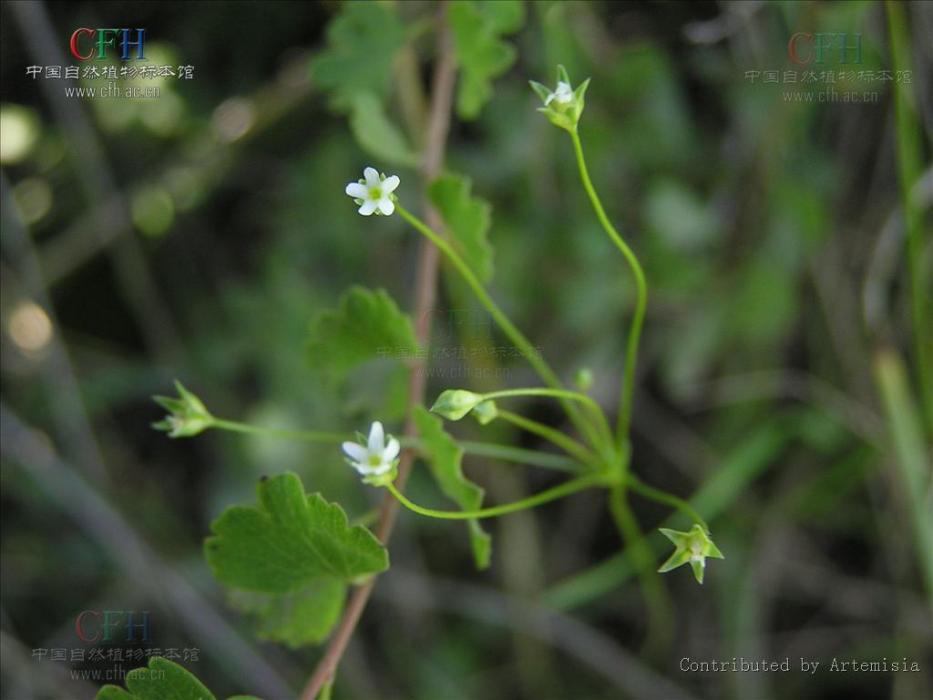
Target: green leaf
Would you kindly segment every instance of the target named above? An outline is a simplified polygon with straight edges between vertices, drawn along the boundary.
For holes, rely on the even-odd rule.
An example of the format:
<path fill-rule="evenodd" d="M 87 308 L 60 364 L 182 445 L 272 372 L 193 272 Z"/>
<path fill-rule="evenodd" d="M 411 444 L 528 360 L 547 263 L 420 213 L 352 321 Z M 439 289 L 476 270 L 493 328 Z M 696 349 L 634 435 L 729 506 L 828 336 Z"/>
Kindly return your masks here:
<path fill-rule="evenodd" d="M 473 3 L 487 21 L 494 31 L 500 34 L 509 34 L 518 31 L 523 25 L 525 21 L 525 6 L 521 0 L 482 0 Z"/>
<path fill-rule="evenodd" d="M 430 198 L 439 211 L 452 237 L 455 246 L 464 258 L 470 267 L 483 282 L 488 282 L 493 273 L 493 251 L 488 239 L 491 216 L 491 207 L 486 201 L 470 196 L 471 183 L 468 178 L 453 174 L 444 174 L 431 183 L 428 193 Z"/>
<path fill-rule="evenodd" d="M 388 553 L 370 531 L 361 526 L 350 527 L 345 514 L 339 505 L 326 502 L 319 494 L 306 495 L 300 480 L 295 474 L 287 473 L 259 482 L 259 507 L 234 506 L 226 510 L 212 525 L 215 535 L 205 541 L 205 555 L 216 579 L 235 589 L 230 597 L 233 605 L 258 617 L 258 637 L 283 643 L 293 648 L 323 640 L 335 625 L 341 613 L 347 585 L 388 568 Z"/>
<path fill-rule="evenodd" d="M 412 150 L 403 134 L 391 120 L 386 113 L 382 102 L 376 94 L 367 91 L 355 94 L 352 98 L 352 113 L 350 119 L 350 125 L 355 138 L 362 149 L 382 162 L 415 167 L 419 161 L 418 155 Z"/>
<path fill-rule="evenodd" d="M 441 419 L 430 414 L 425 408 L 417 406 L 414 413 L 414 418 L 422 444 L 422 451 L 436 480 L 441 491 L 465 510 L 475 510 L 481 508 L 484 492 L 482 488 L 471 482 L 464 476 L 461 464 L 463 450 L 443 429 Z M 482 570 L 490 565 L 491 549 L 491 536 L 482 529 L 477 520 L 468 520 L 470 539 L 476 566 Z"/>
<path fill-rule="evenodd" d="M 151 657 L 147 668 L 137 668 L 126 674 L 125 680 L 126 690 L 114 685 L 106 685 L 99 690 L 96 700 L 216 700 L 215 696 L 192 674 L 178 664 L 161 657 Z"/>
<path fill-rule="evenodd" d="M 205 556 L 216 578 L 231 587 L 265 593 L 294 593 L 320 577 L 333 577 L 347 584 L 388 569 L 388 554 L 373 534 L 362 526 L 351 527 L 340 505 L 326 502 L 319 494 L 306 495 L 298 475 L 287 472 L 261 481 L 258 487 L 259 507 L 235 506 L 227 509 L 211 526 L 215 535 L 205 541 Z"/>
<path fill-rule="evenodd" d="M 448 18 L 454 39 L 456 60 L 462 72 L 458 90 L 457 101 L 458 115 L 464 119 L 475 119 L 492 96 L 491 81 L 506 71 L 516 59 L 516 51 L 511 45 L 499 39 L 499 35 L 516 23 L 506 12 L 490 8 L 494 3 L 474 3 L 467 0 L 456 0 L 448 5 Z"/>
<path fill-rule="evenodd" d="M 98 692 L 96 696 L 96 700 L 131 700 L 134 696 L 119 687 L 111 685 L 104 685 Z"/>
<path fill-rule="evenodd" d="M 240 610 L 257 615 L 260 620 L 257 636 L 262 639 L 283 643 L 292 648 L 323 641 L 336 623 L 342 611 L 346 590 L 345 584 L 332 576 L 312 580 L 304 587 L 292 593 L 274 595 L 240 591 L 235 591 L 231 599 L 232 604 Z"/>
<path fill-rule="evenodd" d="M 343 12 L 329 24 L 327 32 L 328 47 L 311 61 L 312 78 L 321 89 L 332 93 L 334 106 L 343 110 L 350 109 L 354 95 L 360 92 L 368 92 L 383 96 L 387 92 L 394 55 L 404 44 L 406 39 L 405 27 L 394 11 L 387 4 L 372 2 L 343 2 Z"/>
<path fill-rule="evenodd" d="M 352 287 L 341 299 L 338 309 L 320 313 L 312 323 L 309 356 L 312 366 L 322 372 L 341 377 L 349 370 L 361 363 L 381 356 L 405 360 L 412 358 L 417 350 L 417 343 L 411 322 L 384 290 L 370 290 L 360 287 Z"/>

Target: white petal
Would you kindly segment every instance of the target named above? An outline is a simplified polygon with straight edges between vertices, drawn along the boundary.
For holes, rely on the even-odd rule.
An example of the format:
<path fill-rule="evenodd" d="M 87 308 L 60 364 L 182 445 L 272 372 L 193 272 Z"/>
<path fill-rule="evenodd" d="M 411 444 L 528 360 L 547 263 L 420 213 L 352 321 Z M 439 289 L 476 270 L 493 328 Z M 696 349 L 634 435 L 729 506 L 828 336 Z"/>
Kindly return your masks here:
<path fill-rule="evenodd" d="M 381 422 L 376 421 L 372 424 L 368 439 L 368 450 L 371 455 L 376 454 L 381 455 L 385 449 L 384 432 Z"/>
<path fill-rule="evenodd" d="M 382 214 L 387 216 L 392 214 L 394 212 L 395 206 L 393 202 L 387 197 L 382 197 L 378 202 L 378 207 Z"/>
<path fill-rule="evenodd" d="M 342 444 L 342 448 L 345 455 L 352 460 L 360 463 L 365 462 L 368 456 L 368 452 L 366 448 L 354 442 L 347 441 Z"/>
<path fill-rule="evenodd" d="M 377 202 L 372 200 L 367 199 L 359 208 L 358 213 L 362 215 L 367 216 L 371 215 L 375 211 L 377 206 Z"/>
<path fill-rule="evenodd" d="M 366 182 L 366 186 L 370 188 L 380 185 L 380 180 L 378 171 L 374 168 L 370 167 L 364 168 L 364 177 Z"/>
<path fill-rule="evenodd" d="M 383 453 L 383 459 L 387 462 L 391 462 L 398 456 L 400 449 L 400 444 L 398 440 L 393 437 L 390 437 L 389 441 Z"/>
<path fill-rule="evenodd" d="M 546 99 L 544 103 L 544 106 L 548 106 L 551 101 L 556 97 L 556 93 L 552 92 L 551 92 Z"/>
<path fill-rule="evenodd" d="M 387 194 L 392 192 L 400 185 L 400 179 L 397 175 L 393 175 L 388 177 L 384 180 L 382 184 L 383 190 Z"/>
<path fill-rule="evenodd" d="M 350 464 L 359 474 L 364 475 L 369 475 L 373 473 L 372 468 L 364 463 L 352 462 L 351 460 Z"/>
<path fill-rule="evenodd" d="M 365 199 L 368 193 L 366 186 L 358 182 L 351 182 L 346 186 L 345 191 L 347 195 L 356 198 Z"/>

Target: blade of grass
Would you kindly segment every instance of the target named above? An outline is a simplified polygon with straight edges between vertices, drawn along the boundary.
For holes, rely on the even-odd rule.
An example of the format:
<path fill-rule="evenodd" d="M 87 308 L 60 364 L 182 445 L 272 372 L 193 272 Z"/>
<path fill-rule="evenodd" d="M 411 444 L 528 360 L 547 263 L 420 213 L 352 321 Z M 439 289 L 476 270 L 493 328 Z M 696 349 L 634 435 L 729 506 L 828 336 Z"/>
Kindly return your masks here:
<path fill-rule="evenodd" d="M 920 415 L 913 402 L 903 362 L 893 351 L 884 350 L 875 357 L 875 376 L 882 399 L 899 479 L 903 487 L 913 529 L 919 565 L 926 584 L 931 610 L 933 612 L 933 477 L 928 448 L 924 445 Z"/>
<path fill-rule="evenodd" d="M 914 358 L 919 379 L 921 404 L 925 414 L 927 435 L 933 436 L 933 341 L 929 325 L 933 312 L 928 308 L 929 268 L 924 263 L 924 242 L 930 235 L 929 231 L 925 232 L 920 202 L 912 193 L 923 172 L 921 137 L 921 128 L 917 113 L 916 95 L 910 91 L 914 83 L 897 80 L 894 84 L 895 125 L 899 182 L 906 232 Z M 892 60 L 896 75 L 911 74 L 911 43 L 906 14 L 906 3 L 889 1 L 886 5 Z"/>

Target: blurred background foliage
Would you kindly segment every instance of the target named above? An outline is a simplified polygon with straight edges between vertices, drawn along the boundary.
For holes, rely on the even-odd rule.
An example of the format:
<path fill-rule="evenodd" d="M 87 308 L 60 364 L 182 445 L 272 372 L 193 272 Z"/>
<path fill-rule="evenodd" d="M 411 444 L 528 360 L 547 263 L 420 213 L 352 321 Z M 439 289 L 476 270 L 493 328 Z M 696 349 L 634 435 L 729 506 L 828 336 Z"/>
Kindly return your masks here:
<path fill-rule="evenodd" d="M 933 693 L 929 526 L 931 424 L 927 415 L 909 266 L 928 275 L 919 290 L 929 299 L 933 13 L 926 2 L 897 6 L 909 21 L 892 33 L 879 2 L 526 2 L 459 6 L 465 63 L 445 162 L 492 205 L 493 294 L 566 378 L 585 365 L 594 371 L 593 397 L 613 408 L 634 285 L 590 212 L 566 138 L 539 115 L 527 79 L 550 80 L 557 62 L 576 80 L 592 77 L 581 130 L 594 180 L 608 210 L 644 263 L 651 291 L 634 414 L 634 469 L 648 482 L 697 501 L 727 558 L 712 565 L 701 589 L 683 569 L 664 577 L 675 605 L 674 641 L 661 659 L 640 653 L 647 620 L 640 591 L 597 492 L 492 522 L 493 567 L 476 573 L 462 529 L 405 516 L 391 546 L 392 561 L 343 663 L 337 698 L 669 698 L 721 698 L 921 698 Z M 370 221 L 359 218 L 342 190 L 369 163 L 401 175 L 403 201 L 418 208 L 418 122 L 398 64 L 414 60 L 426 89 L 434 56 L 433 2 L 5 3 L 2 8 L 3 328 L 3 698 L 92 698 L 95 684 L 68 677 L 71 664 L 31 658 L 33 648 L 80 648 L 73 622 L 82 609 L 150 610 L 155 647 L 200 647 L 200 660 L 184 664 L 219 694 L 247 690 L 272 699 L 300 685 L 320 652 L 256 642 L 252 621 L 233 612 L 200 556 L 210 522 L 227 504 L 253 502 L 257 477 L 289 470 L 357 517 L 375 502 L 333 448 L 215 433 L 176 443 L 148 429 L 161 414 L 149 398 L 178 377 L 221 416 L 274 427 L 356 431 L 377 415 L 398 433 L 404 416 L 405 368 L 378 360 L 340 379 L 307 361 L 308 323 L 353 284 L 386 288 L 404 309 L 411 306 L 418 239 L 398 217 Z M 28 78 L 28 65 L 66 65 L 67 37 L 80 26 L 144 26 L 153 63 L 194 66 L 193 80 L 160 79 L 158 100 L 64 99 L 62 82 Z M 796 31 L 861 34 L 863 70 L 892 70 L 892 37 L 912 62 L 913 82 L 836 83 L 835 90 L 878 91 L 877 103 L 788 102 L 783 85 L 748 80 L 748 71 L 789 70 L 787 38 Z M 518 359 L 462 360 L 442 349 L 503 343 L 453 279 L 446 279 L 434 311 L 429 399 L 448 386 L 483 388 L 537 383 Z M 680 658 L 741 657 L 890 660 L 920 660 L 919 673 L 683 674 Z M 497 503 L 549 485 L 555 475 L 470 457 L 466 469 Z M 896 152 L 905 130 L 917 132 L 908 153 L 919 179 L 909 193 L 916 245 L 908 261 Z M 525 434 L 457 425 L 455 434 L 543 449 Z M 635 503 L 642 529 L 651 532 L 668 514 L 653 504 Z M 528 402 L 522 412 L 560 426 L 551 404 Z M 416 468 L 411 492 L 432 498 L 430 479 Z M 895 89 L 914 107 L 906 119 L 894 118 Z"/>

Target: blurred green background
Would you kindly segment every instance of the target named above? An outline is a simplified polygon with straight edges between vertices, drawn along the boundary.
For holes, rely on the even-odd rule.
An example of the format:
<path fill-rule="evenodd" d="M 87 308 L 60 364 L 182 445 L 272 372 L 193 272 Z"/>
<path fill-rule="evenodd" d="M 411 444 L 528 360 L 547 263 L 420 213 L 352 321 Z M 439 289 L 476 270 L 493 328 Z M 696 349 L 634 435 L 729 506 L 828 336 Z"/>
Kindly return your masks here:
<path fill-rule="evenodd" d="M 896 4 L 905 28 L 892 31 L 880 2 L 526 2 L 522 28 L 505 38 L 518 52 L 477 119 L 452 121 L 445 164 L 473 180 L 473 192 L 493 204 L 494 296 L 566 379 L 584 365 L 596 376 L 592 394 L 608 411 L 614 409 L 634 286 L 585 201 L 568 139 L 539 114 L 527 79 L 551 83 L 555 64 L 564 63 L 574 80 L 592 77 L 581 132 L 597 191 L 646 268 L 650 291 L 634 414 L 634 469 L 648 483 L 697 499 L 727 559 L 711 563 L 701 588 L 683 568 L 664 576 L 675 609 L 673 642 L 660 658 L 641 653 L 647 622 L 644 601 L 599 492 L 489 522 L 495 545 L 492 568 L 476 573 L 462 529 L 402 514 L 386 573 L 341 666 L 335 698 L 388 699 L 824 698 L 917 700 L 933 694 L 933 588 L 928 508 L 933 507 L 930 416 L 924 417 L 924 330 L 930 294 L 933 102 L 933 4 Z M 81 611 L 149 611 L 152 639 L 116 647 L 199 650 L 181 662 L 217 693 L 289 698 L 312 670 L 320 649 L 291 650 L 255 639 L 253 621 L 231 608 L 200 554 L 211 521 L 229 504 L 253 502 L 257 477 L 290 470 L 356 517 L 376 503 L 334 449 L 217 433 L 175 442 L 148 428 L 162 413 L 149 399 L 179 378 L 221 416 L 275 427 L 357 431 L 378 415 L 397 434 L 404 419 L 404 368 L 375 361 L 341 381 L 307 362 L 308 324 L 352 283 L 384 288 L 411 310 L 419 239 L 398 217 L 362 220 L 342 189 L 370 163 L 401 176 L 403 201 L 418 210 L 421 186 L 416 168 L 384 165 L 355 139 L 340 101 L 314 78 L 313 59 L 325 50 L 327 26 L 347 8 L 339 2 L 3 3 L 2 10 L 2 697 L 11 699 L 92 698 L 100 682 L 71 672 L 119 664 L 72 659 L 72 649 L 91 648 L 74 629 Z M 71 65 L 67 41 L 76 27 L 146 27 L 146 56 L 157 65 L 193 65 L 192 79 L 160 78 L 158 99 L 68 99 L 64 80 L 28 77 L 27 66 Z M 434 320 L 429 401 L 442 389 L 524 386 L 538 383 L 516 358 L 494 358 L 490 373 L 442 349 L 504 345 L 485 316 L 450 281 L 441 283 Z M 496 504 L 556 483 L 550 472 L 471 457 L 466 470 Z M 389 70 L 413 59 L 426 91 L 434 61 L 433 2 L 386 3 L 405 24 L 408 42 Z M 800 67 L 788 58 L 788 39 L 796 32 L 860 35 L 861 64 Z M 791 659 L 789 673 L 685 673 L 681 659 Z M 832 658 L 918 662 L 918 672 L 828 672 Z M 454 434 L 544 449 L 524 433 L 457 425 Z M 393 79 L 380 101 L 391 120 L 405 124 L 406 96 Z M 668 516 L 667 510 L 636 499 L 636 516 L 649 533 Z M 910 59 L 910 83 L 877 77 L 893 69 L 892 46 Z M 523 413 L 565 429 L 552 403 L 527 402 Z M 829 87 L 824 75 L 805 85 L 804 71 L 854 71 Z M 431 499 L 430 480 L 416 467 L 410 490 Z M 828 89 L 860 95 L 858 103 L 818 100 Z M 823 662 L 814 675 L 799 671 L 800 657 Z M 912 181 L 906 214 L 898 170 Z M 65 648 L 65 661 L 35 652 Z M 895 114 L 897 91 L 912 109 Z"/>

